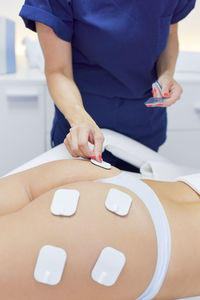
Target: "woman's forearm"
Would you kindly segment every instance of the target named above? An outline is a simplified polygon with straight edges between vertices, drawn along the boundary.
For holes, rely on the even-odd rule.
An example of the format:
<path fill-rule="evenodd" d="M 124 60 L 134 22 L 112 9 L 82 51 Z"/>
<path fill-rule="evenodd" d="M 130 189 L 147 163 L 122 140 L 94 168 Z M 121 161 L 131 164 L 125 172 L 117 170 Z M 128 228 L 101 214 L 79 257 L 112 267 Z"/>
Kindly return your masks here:
<path fill-rule="evenodd" d="M 71 43 L 64 41 L 56 36 L 53 30 L 49 27 L 43 24 L 37 22 L 36 25 L 38 36 L 42 50 L 44 55 L 45 63 L 45 73 L 47 80 L 49 90 L 54 102 L 69 122 L 71 126 L 78 125 L 82 123 L 87 123 L 89 119 L 92 121 L 91 117 L 88 115 L 83 106 L 82 99 L 78 88 L 75 83 L 73 79 L 72 52 Z"/>
<path fill-rule="evenodd" d="M 85 110 L 83 104 L 81 95 L 78 88 L 73 79 L 66 76 L 63 72 L 55 71 L 50 73 L 46 72 L 46 76 L 49 89 L 51 95 L 56 105 L 63 114 L 72 127 L 73 126 L 83 123 L 95 123 Z"/>
<path fill-rule="evenodd" d="M 36 26 L 39 39 L 45 59 L 45 73 L 47 80 L 49 90 L 54 102 L 72 127 L 70 131 L 66 128 L 66 137 L 63 136 L 63 140 L 70 154 L 75 157 L 87 157 L 87 158 L 95 156 L 100 163 L 104 138 L 100 129 L 84 108 L 80 92 L 74 81 L 73 75 L 72 52 L 72 48 L 71 43 L 59 38 L 51 28 L 37 21 Z M 89 147 L 88 142 L 92 143 L 94 146 L 92 150 Z"/>
<path fill-rule="evenodd" d="M 160 56 L 157 62 L 157 69 L 158 79 L 164 77 L 162 76 L 166 76 L 172 79 L 175 71 L 175 67 L 177 59 L 179 48 L 178 36 L 177 31 L 178 26 L 179 25 L 175 24 L 170 26 L 170 32 L 167 45 L 165 49 Z"/>

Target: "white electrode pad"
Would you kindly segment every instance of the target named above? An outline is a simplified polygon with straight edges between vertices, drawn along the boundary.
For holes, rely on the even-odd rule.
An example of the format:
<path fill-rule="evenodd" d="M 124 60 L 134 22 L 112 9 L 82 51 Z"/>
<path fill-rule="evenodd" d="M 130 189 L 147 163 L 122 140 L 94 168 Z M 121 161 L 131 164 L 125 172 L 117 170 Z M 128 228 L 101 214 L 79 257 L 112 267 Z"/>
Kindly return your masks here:
<path fill-rule="evenodd" d="M 39 254 L 35 268 L 34 272 L 34 276 L 35 280 L 41 283 L 49 285 L 55 285 L 59 283 L 61 279 L 65 265 L 67 257 L 67 255 L 64 249 L 53 246 L 47 245 L 43 247 L 42 247 L 39 253 Z"/>
<path fill-rule="evenodd" d="M 60 189 L 56 191 L 53 198 L 51 206 L 51 213 L 55 215 L 66 216 L 70 216 L 74 215 L 77 209 L 79 198 L 80 195 L 79 191 L 71 189 Z"/>
<path fill-rule="evenodd" d="M 91 159 L 90 161 L 94 164 L 105 169 L 111 169 L 111 164 L 108 163 L 103 161 L 101 162 L 96 161 L 95 159 Z"/>
<path fill-rule="evenodd" d="M 113 188 L 111 188 L 108 193 L 105 203 L 106 208 L 110 211 L 121 216 L 124 216 L 128 214 L 132 203 L 132 199 L 131 196 L 117 189 Z"/>
<path fill-rule="evenodd" d="M 123 253 L 115 249 L 110 247 L 105 247 L 102 251 L 92 271 L 92 279 L 102 285 L 106 286 L 110 286 L 114 285 L 118 278 L 125 264 L 126 259 Z"/>

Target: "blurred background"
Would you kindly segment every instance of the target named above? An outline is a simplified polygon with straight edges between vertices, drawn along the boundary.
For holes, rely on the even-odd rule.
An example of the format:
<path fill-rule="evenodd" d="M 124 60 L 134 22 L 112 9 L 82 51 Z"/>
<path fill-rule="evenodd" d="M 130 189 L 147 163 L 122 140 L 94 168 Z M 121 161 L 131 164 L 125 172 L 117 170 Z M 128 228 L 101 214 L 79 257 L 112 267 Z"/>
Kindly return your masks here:
<path fill-rule="evenodd" d="M 38 42 L 34 42 L 37 38 L 36 34 L 25 28 L 23 22 L 18 16 L 20 10 L 23 4 L 24 0 L 7 0 L 5 1 L 0 1 L 0 17 L 9 18 L 15 22 L 15 35 L 16 73 L 10 74 L 0 74 L 0 139 L 1 143 L 0 152 L 0 176 L 6 173 L 47 150 L 50 148 L 50 132 L 53 115 L 53 106 L 51 98 L 49 94 L 43 72 L 43 63 L 41 51 L 38 45 Z M 169 120 L 168 137 L 166 143 L 161 147 L 160 152 L 167 157 L 176 163 L 200 169 L 200 159 L 199 155 L 200 151 L 200 1 L 197 1 L 195 9 L 190 14 L 187 18 L 179 22 L 180 53 L 177 65 L 175 77 L 183 87 L 184 92 L 182 98 L 177 104 L 169 108 Z M 0 47 L 2 38 L 0 36 Z"/>

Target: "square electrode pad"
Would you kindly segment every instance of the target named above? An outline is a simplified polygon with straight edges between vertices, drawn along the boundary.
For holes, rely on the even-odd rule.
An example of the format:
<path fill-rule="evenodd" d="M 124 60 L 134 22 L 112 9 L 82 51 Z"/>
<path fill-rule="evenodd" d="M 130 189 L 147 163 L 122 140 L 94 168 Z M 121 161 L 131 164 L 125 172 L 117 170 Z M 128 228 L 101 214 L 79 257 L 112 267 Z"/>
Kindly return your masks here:
<path fill-rule="evenodd" d="M 128 214 L 132 203 L 132 199 L 131 196 L 117 189 L 113 188 L 111 188 L 108 193 L 105 203 L 106 208 L 110 211 L 121 216 L 124 216 Z"/>
<path fill-rule="evenodd" d="M 47 245 L 43 247 L 42 247 L 39 253 L 39 254 L 35 268 L 34 272 L 34 276 L 35 280 L 41 283 L 49 285 L 57 285 L 60 281 L 62 276 L 66 261 L 67 257 L 67 255 L 64 249 L 53 246 Z"/>
<path fill-rule="evenodd" d="M 91 159 L 90 161 L 95 165 L 96 165 L 105 169 L 111 169 L 111 164 L 108 163 L 103 161 L 101 162 L 96 161 L 95 159 Z"/>
<path fill-rule="evenodd" d="M 102 250 L 102 251 L 92 271 L 92 279 L 102 285 L 106 286 L 110 286 L 114 285 L 118 278 L 125 264 L 126 259 L 123 253 L 111 247 L 107 247 Z"/>
<path fill-rule="evenodd" d="M 163 106 L 165 98 L 158 98 L 152 97 L 150 98 L 144 103 L 147 107 L 159 105 L 159 106 Z"/>
<path fill-rule="evenodd" d="M 79 198 L 80 194 L 79 191 L 71 189 L 60 189 L 55 192 L 50 209 L 52 214 L 62 216 L 70 216 L 74 215 L 77 209 Z"/>

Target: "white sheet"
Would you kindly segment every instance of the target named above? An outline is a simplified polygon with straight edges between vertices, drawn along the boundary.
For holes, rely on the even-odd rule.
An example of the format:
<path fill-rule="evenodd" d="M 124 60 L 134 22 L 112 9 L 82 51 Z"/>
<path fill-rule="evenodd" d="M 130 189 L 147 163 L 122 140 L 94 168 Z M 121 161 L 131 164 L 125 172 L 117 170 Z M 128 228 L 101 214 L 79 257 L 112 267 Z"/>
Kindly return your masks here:
<path fill-rule="evenodd" d="M 177 177 L 199 172 L 199 170 L 194 169 L 183 166 L 178 165 L 173 163 L 158 153 L 152 150 L 138 142 L 131 139 L 121 134 L 112 131 L 107 129 L 102 129 L 105 137 L 105 141 L 104 145 L 105 149 L 109 151 L 114 155 L 122 159 L 139 168 L 141 173 L 142 177 L 151 179 L 155 180 L 170 181 L 174 181 Z"/>
<path fill-rule="evenodd" d="M 141 172 L 142 177 L 151 179 L 155 180 L 168 181 L 172 181 L 176 180 L 177 177 L 197 173 L 199 173 L 199 170 L 187 167 L 182 166 L 169 162 L 153 161 L 149 160 L 142 165 L 140 169 L 140 174 Z"/>
<path fill-rule="evenodd" d="M 42 154 L 30 161 L 22 165 L 5 175 L 6 176 L 29 169 L 34 167 L 51 161 L 58 160 L 67 159 L 71 159 L 73 158 L 69 153 L 66 148 L 64 144 L 60 144 L 60 145 Z"/>

